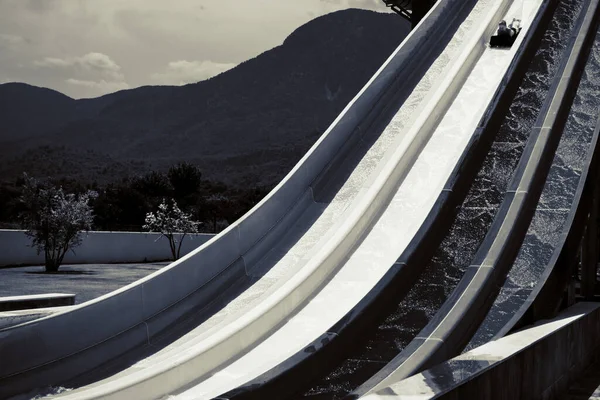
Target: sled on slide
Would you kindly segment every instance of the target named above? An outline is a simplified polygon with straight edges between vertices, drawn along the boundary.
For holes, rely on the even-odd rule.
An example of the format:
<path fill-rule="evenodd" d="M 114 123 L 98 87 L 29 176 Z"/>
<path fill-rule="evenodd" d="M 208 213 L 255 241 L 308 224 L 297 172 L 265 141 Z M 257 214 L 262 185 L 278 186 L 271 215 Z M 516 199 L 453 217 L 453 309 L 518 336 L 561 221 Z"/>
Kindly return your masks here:
<path fill-rule="evenodd" d="M 496 34 L 490 38 L 490 47 L 495 48 L 511 48 L 518 36 L 521 30 L 521 21 L 518 19 L 513 19 L 512 23 L 507 26 L 505 21 L 500 22 L 498 30 Z"/>

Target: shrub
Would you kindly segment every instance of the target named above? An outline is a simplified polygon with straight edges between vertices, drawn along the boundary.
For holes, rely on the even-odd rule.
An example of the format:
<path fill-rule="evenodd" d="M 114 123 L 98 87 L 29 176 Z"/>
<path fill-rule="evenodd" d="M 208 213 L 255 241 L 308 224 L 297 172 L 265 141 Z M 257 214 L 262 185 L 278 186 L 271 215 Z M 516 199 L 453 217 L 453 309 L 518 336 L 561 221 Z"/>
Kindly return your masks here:
<path fill-rule="evenodd" d="M 162 237 L 164 236 L 169 242 L 173 260 L 177 260 L 180 256 L 181 247 L 185 236 L 189 233 L 194 233 L 198 232 L 198 226 L 200 223 L 192 220 L 191 215 L 183 212 L 177 205 L 176 201 L 172 199 L 168 202 L 165 200 L 159 205 L 156 213 L 151 212 L 146 215 L 144 229 L 151 232 L 160 232 Z M 179 233 L 182 238 L 177 238 Z"/>
<path fill-rule="evenodd" d="M 96 193 L 92 191 L 76 196 L 75 194 L 65 194 L 62 188 L 48 185 L 44 186 L 32 178 L 25 176 L 25 181 L 21 198 L 25 209 L 21 214 L 20 223 L 27 230 L 26 234 L 32 239 L 32 247 L 36 248 L 39 255 L 43 250 L 45 257 L 45 268 L 47 272 L 57 272 L 67 252 L 80 245 L 82 241 L 81 232 L 90 230 L 92 225 L 93 217 L 92 209 L 88 203 L 91 197 L 96 197 Z"/>

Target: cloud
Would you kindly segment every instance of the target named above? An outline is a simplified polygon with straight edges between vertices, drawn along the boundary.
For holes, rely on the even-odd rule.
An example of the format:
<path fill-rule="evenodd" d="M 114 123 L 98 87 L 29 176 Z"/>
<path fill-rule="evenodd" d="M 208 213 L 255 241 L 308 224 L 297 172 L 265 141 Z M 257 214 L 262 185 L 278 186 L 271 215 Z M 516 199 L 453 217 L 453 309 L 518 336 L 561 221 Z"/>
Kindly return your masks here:
<path fill-rule="evenodd" d="M 80 86 L 93 89 L 96 89 L 104 93 L 112 92 L 129 88 L 128 84 L 124 82 L 113 82 L 102 80 L 98 81 L 82 80 L 70 78 L 65 81 L 71 85 Z"/>
<path fill-rule="evenodd" d="M 87 68 L 110 74 L 117 76 L 121 76 L 120 66 L 113 61 L 110 57 L 104 54 L 100 53 L 89 53 L 82 57 L 78 60 L 81 65 L 85 68 Z"/>
<path fill-rule="evenodd" d="M 59 5 L 57 0 L 28 0 L 24 2 L 26 8 L 32 11 L 39 13 L 46 13 L 54 9 Z"/>
<path fill-rule="evenodd" d="M 385 11 L 385 10 L 382 6 L 382 5 L 381 1 L 377 0 L 348 0 L 348 6 L 355 8 L 358 8 L 374 10 L 379 11 Z"/>
<path fill-rule="evenodd" d="M 105 54 L 97 52 L 91 52 L 82 56 L 58 58 L 59 57 L 46 57 L 33 63 L 36 68 L 46 70 L 45 74 L 52 74 L 53 79 L 62 79 L 62 82 L 72 89 L 68 90 L 69 93 L 77 93 L 76 97 L 93 97 L 116 91 L 130 88 L 130 84 L 126 81 L 120 66 L 112 58 Z"/>
<path fill-rule="evenodd" d="M 180 60 L 178 61 L 169 62 L 164 72 L 152 74 L 152 79 L 157 82 L 163 84 L 170 84 L 181 85 L 189 83 L 193 83 L 211 78 L 236 66 L 236 63 L 218 63 L 211 61 L 192 61 Z"/>
<path fill-rule="evenodd" d="M 10 47 L 22 45 L 28 42 L 27 41 L 27 40 L 21 36 L 9 34 L 4 34 L 0 33 L 0 47 Z"/>
<path fill-rule="evenodd" d="M 69 67 L 74 65 L 75 63 L 71 61 L 63 59 L 47 57 L 43 59 L 44 60 L 34 62 L 34 65 L 40 67 Z"/>
<path fill-rule="evenodd" d="M 346 7 L 367 9 L 379 11 L 385 11 L 386 9 L 382 2 L 379 0 L 320 0 L 321 3 L 334 5 L 340 7 Z"/>
<path fill-rule="evenodd" d="M 35 61 L 34 65 L 39 67 L 58 68 L 78 68 L 81 70 L 99 73 L 103 76 L 112 80 L 123 80 L 124 78 L 119 65 L 107 55 L 100 53 L 92 52 L 80 57 L 57 58 L 47 57 L 40 61 Z"/>

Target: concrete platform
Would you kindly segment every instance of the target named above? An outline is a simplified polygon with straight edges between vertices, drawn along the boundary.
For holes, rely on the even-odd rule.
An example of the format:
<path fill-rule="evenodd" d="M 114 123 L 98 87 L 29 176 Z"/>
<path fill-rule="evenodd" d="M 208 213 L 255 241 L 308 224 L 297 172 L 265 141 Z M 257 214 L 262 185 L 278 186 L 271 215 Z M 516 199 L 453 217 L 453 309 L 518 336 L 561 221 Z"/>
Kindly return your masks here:
<path fill-rule="evenodd" d="M 48 293 L 72 293 L 76 295 L 75 304 L 80 304 L 99 297 L 147 276 L 156 271 L 166 266 L 169 262 L 158 262 L 154 263 L 102 264 L 78 264 L 61 266 L 58 273 L 46 274 L 42 265 L 8 268 L 0 268 L 0 293 L 4 296 L 19 296 L 31 293 L 41 294 Z"/>
<path fill-rule="evenodd" d="M 1 329 L 17 325 L 22 323 L 49 316 L 56 313 L 68 310 L 70 306 L 57 306 L 59 307 L 41 308 L 25 310 L 8 311 L 0 312 L 0 329 Z"/>
<path fill-rule="evenodd" d="M 3 297 L 0 297 L 0 312 L 5 311 L 10 311 L 43 308 L 75 305 L 75 294 L 55 293 L 49 293 L 47 294 L 27 295 Z"/>

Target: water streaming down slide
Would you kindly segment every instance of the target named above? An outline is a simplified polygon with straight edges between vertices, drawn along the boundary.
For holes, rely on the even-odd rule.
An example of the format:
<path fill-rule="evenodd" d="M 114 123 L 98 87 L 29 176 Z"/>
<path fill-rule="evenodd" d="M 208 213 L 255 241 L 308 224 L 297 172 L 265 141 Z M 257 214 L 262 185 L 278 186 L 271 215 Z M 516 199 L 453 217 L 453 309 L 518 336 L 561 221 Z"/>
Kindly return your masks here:
<path fill-rule="evenodd" d="M 482 241 L 490 226 L 509 180 L 523 150 L 524 144 L 549 89 L 549 83 L 560 61 L 560 55 L 563 51 L 569 38 L 573 24 L 581 7 L 581 1 L 568 1 L 559 3 L 558 9 L 515 99 L 485 160 L 483 165 L 458 213 L 449 234 L 434 253 L 430 263 L 424 268 L 422 276 L 409 293 L 375 330 L 367 333 L 365 345 L 358 347 L 333 371 L 304 394 L 309 398 L 322 398 L 339 397 L 370 377 L 369 372 L 362 375 L 356 366 L 361 364 L 369 366 L 370 371 L 377 370 L 404 348 L 432 318 L 455 287 Z M 518 137 L 520 141 L 511 140 L 511 137 Z"/>
<path fill-rule="evenodd" d="M 590 152 L 595 150 L 591 146 L 598 115 L 600 115 L 600 100 L 597 95 L 600 90 L 600 31 L 599 31 L 589 57 L 562 137 L 533 219 L 516 260 L 490 312 L 465 350 L 469 350 L 507 333 L 516 324 L 515 315 L 521 315 L 534 299 L 544 282 L 544 277 L 555 264 L 571 224 L 570 215 L 578 207 L 578 188 L 582 183 L 582 172 L 586 170 Z"/>

